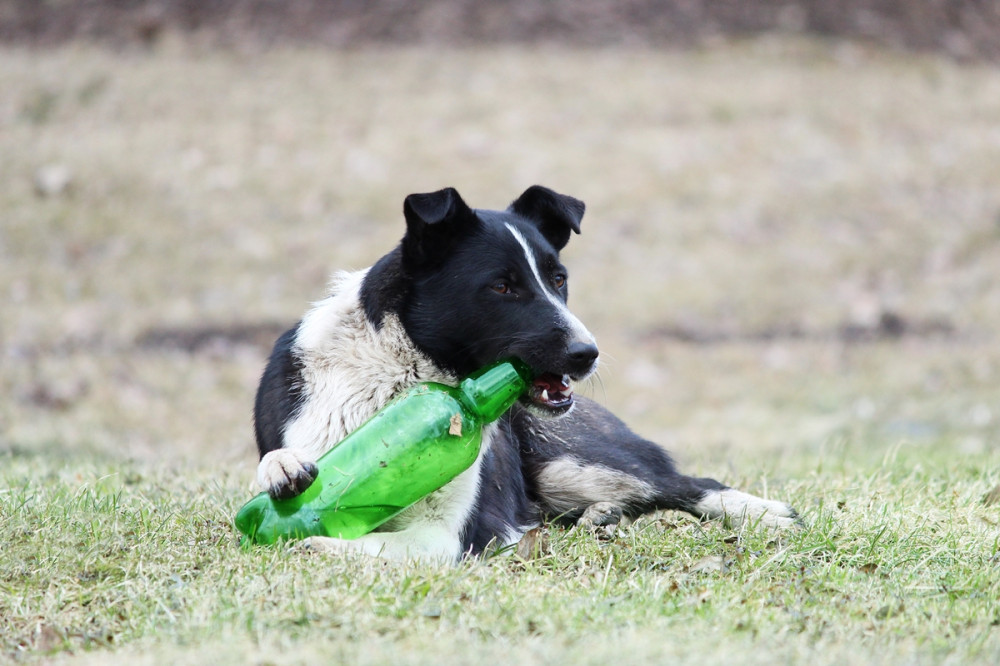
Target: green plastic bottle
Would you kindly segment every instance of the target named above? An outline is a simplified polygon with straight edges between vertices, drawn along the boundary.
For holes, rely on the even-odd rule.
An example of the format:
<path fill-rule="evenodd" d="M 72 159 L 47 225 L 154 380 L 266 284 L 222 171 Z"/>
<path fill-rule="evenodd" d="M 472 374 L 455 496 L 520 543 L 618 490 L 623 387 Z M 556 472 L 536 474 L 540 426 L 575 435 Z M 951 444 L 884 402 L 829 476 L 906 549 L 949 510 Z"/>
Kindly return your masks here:
<path fill-rule="evenodd" d="M 529 386 L 530 370 L 521 362 L 513 360 L 492 365 L 463 380 L 458 388 L 435 383 L 421 383 L 398 397 L 317 460 L 318 476 L 301 495 L 280 501 L 263 492 L 244 505 L 235 518 L 235 525 L 245 536 L 242 543 L 272 544 L 281 539 L 297 539 L 315 535 L 352 539 L 365 534 L 456 477 L 477 459 L 482 441 L 482 427 L 500 417 Z"/>

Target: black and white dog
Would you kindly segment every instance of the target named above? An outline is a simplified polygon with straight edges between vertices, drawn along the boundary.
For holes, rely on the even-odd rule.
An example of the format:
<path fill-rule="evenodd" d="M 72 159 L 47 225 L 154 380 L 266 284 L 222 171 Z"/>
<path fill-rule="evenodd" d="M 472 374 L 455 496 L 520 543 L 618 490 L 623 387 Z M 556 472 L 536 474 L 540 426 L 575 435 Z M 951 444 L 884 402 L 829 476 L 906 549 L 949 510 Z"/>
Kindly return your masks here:
<path fill-rule="evenodd" d="M 255 432 L 261 457 L 257 482 L 274 497 L 290 497 L 302 492 L 316 476 L 314 461 L 403 390 L 423 380 L 456 385 L 459 378 L 493 361 L 516 356 L 537 373 L 530 393 L 484 433 L 484 444 L 476 463 L 452 481 L 369 534 L 351 541 L 313 536 L 305 545 L 314 549 L 356 551 L 398 559 L 414 558 L 450 560 L 519 542 L 524 533 L 549 516 L 603 523 L 657 509 L 683 510 L 701 518 L 727 518 L 777 527 L 793 526 L 797 516 L 791 507 L 729 488 L 714 480 L 680 475 L 665 450 L 631 432 L 619 419 L 591 400 L 573 396 L 572 383 L 589 377 L 597 367 L 598 349 L 590 332 L 567 308 L 568 276 L 558 256 L 573 232 L 579 233 L 584 203 L 537 185 L 528 189 L 504 211 L 471 210 L 454 189 L 408 196 L 403 204 L 407 230 L 399 246 L 366 270 L 335 275 L 328 295 L 277 341 L 259 386 L 255 406 Z"/>

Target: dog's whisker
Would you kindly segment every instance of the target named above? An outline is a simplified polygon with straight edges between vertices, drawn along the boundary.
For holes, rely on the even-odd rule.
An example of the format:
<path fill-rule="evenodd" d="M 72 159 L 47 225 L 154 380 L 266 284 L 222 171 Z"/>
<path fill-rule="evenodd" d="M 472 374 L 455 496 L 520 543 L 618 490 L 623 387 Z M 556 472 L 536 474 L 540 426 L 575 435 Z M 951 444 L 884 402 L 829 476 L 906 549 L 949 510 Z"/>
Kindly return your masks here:
<path fill-rule="evenodd" d="M 602 396 L 602 402 L 607 403 L 607 391 L 602 377 L 599 370 L 594 372 L 591 376 L 587 378 L 587 382 L 588 388 L 593 389 L 599 386 Z"/>

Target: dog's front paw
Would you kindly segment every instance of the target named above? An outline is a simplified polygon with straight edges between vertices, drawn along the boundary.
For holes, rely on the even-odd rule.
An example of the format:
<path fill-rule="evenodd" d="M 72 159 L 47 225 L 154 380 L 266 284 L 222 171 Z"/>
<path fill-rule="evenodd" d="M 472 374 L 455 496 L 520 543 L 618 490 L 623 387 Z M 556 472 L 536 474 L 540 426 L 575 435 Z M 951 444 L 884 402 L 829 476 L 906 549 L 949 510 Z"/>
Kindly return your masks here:
<path fill-rule="evenodd" d="M 259 486 L 273 498 L 278 499 L 288 499 L 303 493 L 315 479 L 318 474 L 318 470 L 314 462 L 306 458 L 292 449 L 277 449 L 266 454 L 259 464 L 257 472 L 257 481 Z"/>

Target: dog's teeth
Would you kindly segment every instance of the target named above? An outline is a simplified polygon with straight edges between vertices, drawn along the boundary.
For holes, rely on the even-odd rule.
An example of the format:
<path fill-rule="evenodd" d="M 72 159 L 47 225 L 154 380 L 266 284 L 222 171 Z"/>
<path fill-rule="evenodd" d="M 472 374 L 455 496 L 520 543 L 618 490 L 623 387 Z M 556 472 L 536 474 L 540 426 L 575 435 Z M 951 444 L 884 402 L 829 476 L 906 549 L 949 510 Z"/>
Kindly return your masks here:
<path fill-rule="evenodd" d="M 547 389 L 543 389 L 541 393 L 540 398 L 542 402 L 547 402 L 549 401 L 549 397 Z"/>

